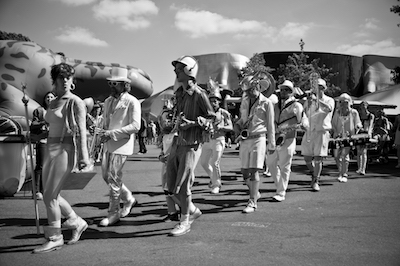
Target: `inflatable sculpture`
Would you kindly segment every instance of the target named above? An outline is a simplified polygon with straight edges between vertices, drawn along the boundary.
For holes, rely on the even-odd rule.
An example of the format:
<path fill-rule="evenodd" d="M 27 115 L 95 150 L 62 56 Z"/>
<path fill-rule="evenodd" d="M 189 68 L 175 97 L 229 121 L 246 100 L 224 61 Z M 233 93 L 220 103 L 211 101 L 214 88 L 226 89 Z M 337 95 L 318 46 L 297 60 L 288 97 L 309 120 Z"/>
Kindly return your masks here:
<path fill-rule="evenodd" d="M 74 92 L 84 99 L 89 97 L 102 101 L 109 95 L 110 91 L 106 78 L 110 76 L 112 67 L 120 67 L 128 69 L 128 77 L 131 82 L 131 94 L 140 99 L 148 98 L 153 92 L 152 80 L 143 70 L 131 66 L 116 64 L 110 64 L 95 62 L 85 62 L 81 60 L 73 59 L 54 52 L 33 42 L 8 40 L 0 42 L 0 170 L 0 196 L 9 196 L 19 191 L 25 179 L 26 173 L 26 162 L 32 157 L 28 155 L 24 132 L 28 129 L 27 120 L 32 119 L 32 113 L 42 102 L 45 94 L 53 89 L 50 73 L 51 66 L 62 62 L 72 65 L 75 69 L 76 88 Z M 29 101 L 26 107 L 22 100 L 24 94 Z M 25 118 L 27 113 L 29 117 Z"/>
<path fill-rule="evenodd" d="M 38 107 L 42 102 L 44 96 L 47 92 L 52 90 L 52 84 L 50 76 L 50 72 L 51 66 L 63 62 L 72 65 L 76 71 L 76 94 L 83 98 L 90 97 L 102 101 L 109 95 L 109 88 L 106 81 L 106 77 L 110 76 L 111 68 L 116 66 L 128 69 L 132 87 L 131 94 L 140 99 L 148 98 L 153 93 L 152 80 L 143 70 L 130 66 L 112 63 L 88 62 L 64 56 L 33 42 L 28 42 L 9 40 L 4 40 L 0 42 L 0 116 L 25 116 L 25 107 L 21 100 L 23 96 L 22 85 L 26 85 L 25 93 L 29 98 L 28 113 L 31 115 L 34 109 Z"/>

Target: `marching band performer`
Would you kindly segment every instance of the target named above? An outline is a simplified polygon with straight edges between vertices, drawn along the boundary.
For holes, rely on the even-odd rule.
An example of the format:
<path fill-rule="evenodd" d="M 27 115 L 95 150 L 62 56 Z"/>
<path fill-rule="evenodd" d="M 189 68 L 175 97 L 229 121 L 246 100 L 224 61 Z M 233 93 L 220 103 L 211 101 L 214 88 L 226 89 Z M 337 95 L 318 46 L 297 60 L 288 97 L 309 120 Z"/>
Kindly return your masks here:
<path fill-rule="evenodd" d="M 166 176 L 167 159 L 170 153 L 173 140 L 177 136 L 177 132 L 174 132 L 173 128 L 174 128 L 173 122 L 174 116 L 174 110 L 173 97 L 170 99 L 165 99 L 164 106 L 162 111 L 158 118 L 159 126 L 160 124 L 161 146 L 161 151 L 158 159 L 162 162 L 161 175 L 161 185 L 163 190 L 166 197 L 167 208 L 168 214 L 162 221 L 168 222 L 175 221 L 179 221 L 179 212 L 176 206 L 177 199 L 173 195 L 169 195 L 168 190 Z"/>
<path fill-rule="evenodd" d="M 240 118 L 235 125 L 235 134 L 239 135 L 238 140 L 240 143 L 239 155 L 241 162 L 241 169 L 245 182 L 249 189 L 250 198 L 246 207 L 242 213 L 253 213 L 257 208 L 257 201 L 261 196 L 259 190 L 259 184 L 260 180 L 259 173 L 263 169 L 267 147 L 266 141 L 268 140 L 268 153 L 272 154 L 275 149 L 274 107 L 272 101 L 266 97 L 261 93 L 271 86 L 270 82 L 257 76 L 249 75 L 244 78 L 241 82 L 241 86 L 244 93 L 242 99 L 240 109 Z"/>
<path fill-rule="evenodd" d="M 314 88 L 314 92 L 307 95 L 307 99 L 304 104 L 304 109 L 309 121 L 310 125 L 309 129 L 305 133 L 302 139 L 301 147 L 305 162 L 312 175 L 311 188 L 312 186 L 313 191 L 320 191 L 319 182 L 320 176 L 322 169 L 322 159 L 328 155 L 328 147 L 330 135 L 332 115 L 333 113 L 335 103 L 334 99 L 328 96 L 324 93 L 327 88 L 326 81 L 318 77 L 317 82 L 317 88 Z"/>
<path fill-rule="evenodd" d="M 306 116 L 304 116 L 303 107 L 294 97 L 295 89 L 292 82 L 286 79 L 282 84 L 278 86 L 279 90 L 279 101 L 274 106 L 275 121 L 276 129 L 275 128 L 276 134 L 275 140 L 278 141 L 280 135 L 283 139 L 283 143 L 277 143 L 277 148 L 273 154 L 267 156 L 267 163 L 276 187 L 276 195 L 272 197 L 274 201 L 279 202 L 284 201 L 291 171 L 291 166 L 296 147 L 296 129 L 305 129 L 309 126 Z"/>
<path fill-rule="evenodd" d="M 359 113 L 361 121 L 363 128 L 360 130 L 367 134 L 370 139 L 372 136 L 374 125 L 375 115 L 368 110 L 368 102 L 364 101 L 360 104 L 360 109 Z M 358 170 L 355 172 L 362 175 L 365 175 L 367 162 L 368 161 L 367 154 L 367 148 L 365 144 L 361 144 L 363 145 L 357 145 L 357 160 Z"/>
<path fill-rule="evenodd" d="M 191 224 L 203 214 L 200 210 L 192 201 L 192 187 L 195 176 L 194 171 L 201 154 L 202 148 L 206 134 L 204 134 L 207 129 L 207 120 L 215 118 L 215 114 L 205 91 L 201 87 L 197 85 L 196 78 L 199 67 L 196 58 L 189 56 L 183 56 L 172 62 L 176 78 L 177 89 L 175 93 L 176 98 L 177 118 L 176 124 L 178 135 L 172 145 L 170 154 L 167 160 L 167 182 L 168 192 L 179 200 L 181 212 L 181 217 L 180 221 L 169 234 L 171 236 L 180 236 L 188 233 L 191 229 Z"/>
<path fill-rule="evenodd" d="M 227 131 L 233 130 L 233 127 L 230 113 L 226 110 L 220 107 L 222 101 L 222 97 L 220 93 L 220 89 L 218 84 L 214 84 L 211 82 L 209 82 L 210 87 L 209 99 L 212 106 L 215 112 L 216 116 L 215 120 L 211 121 L 212 131 L 210 135 L 210 139 L 204 143 L 202 149 L 202 153 L 200 157 L 200 163 L 203 168 L 211 179 L 211 194 L 218 194 L 220 190 L 222 184 L 221 179 L 221 174 L 220 163 L 225 147 L 225 135 Z"/>
<path fill-rule="evenodd" d="M 339 171 L 338 182 L 347 182 L 348 170 L 350 158 L 349 154 L 351 149 L 351 142 L 347 141 L 362 128 L 362 124 L 359 115 L 358 111 L 352 107 L 352 98 L 347 93 L 343 93 L 338 97 L 338 101 L 339 105 L 334 114 L 332 119 L 332 123 L 333 139 L 339 139 L 344 140 L 343 142 L 339 142 L 337 146 L 334 150 L 334 157 Z"/>

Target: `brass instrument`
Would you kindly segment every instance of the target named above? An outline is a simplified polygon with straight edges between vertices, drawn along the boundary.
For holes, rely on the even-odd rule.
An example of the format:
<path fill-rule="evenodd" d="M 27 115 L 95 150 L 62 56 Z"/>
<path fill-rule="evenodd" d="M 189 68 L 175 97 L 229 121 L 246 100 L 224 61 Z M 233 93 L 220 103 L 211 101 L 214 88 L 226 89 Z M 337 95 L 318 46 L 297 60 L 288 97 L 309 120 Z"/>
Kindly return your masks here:
<path fill-rule="evenodd" d="M 316 96 L 316 110 L 320 109 L 319 108 L 320 96 L 318 84 L 319 74 L 315 72 L 314 72 L 310 74 L 310 82 L 311 90 Z"/>
<path fill-rule="evenodd" d="M 287 134 L 292 131 L 297 130 L 301 128 L 301 126 L 300 124 L 297 124 L 293 125 L 289 125 L 278 127 L 278 132 L 275 136 L 275 142 L 277 151 L 278 150 L 282 147 L 285 142 Z"/>
<path fill-rule="evenodd" d="M 100 146 L 100 148 L 99 154 L 101 154 L 102 150 L 102 144 L 99 140 L 100 137 L 99 134 L 101 131 L 105 131 L 102 129 L 103 125 L 103 117 L 99 116 L 93 121 L 93 123 L 94 131 L 91 143 L 90 142 L 89 153 L 89 158 L 94 162 L 98 161 L 99 160 L 95 158 L 97 154 L 96 153 L 96 149 L 98 149 L 99 147 L 97 146 Z"/>
<path fill-rule="evenodd" d="M 320 109 L 319 108 L 319 105 L 320 97 L 318 85 L 319 74 L 315 72 L 312 72 L 309 77 L 310 84 L 310 88 L 313 93 L 315 93 L 316 97 L 316 110 Z M 307 142 L 309 143 L 311 142 L 310 135 L 310 131 L 312 127 L 311 124 L 311 102 L 309 102 L 309 124 L 309 128 L 306 132 L 307 136 Z"/>

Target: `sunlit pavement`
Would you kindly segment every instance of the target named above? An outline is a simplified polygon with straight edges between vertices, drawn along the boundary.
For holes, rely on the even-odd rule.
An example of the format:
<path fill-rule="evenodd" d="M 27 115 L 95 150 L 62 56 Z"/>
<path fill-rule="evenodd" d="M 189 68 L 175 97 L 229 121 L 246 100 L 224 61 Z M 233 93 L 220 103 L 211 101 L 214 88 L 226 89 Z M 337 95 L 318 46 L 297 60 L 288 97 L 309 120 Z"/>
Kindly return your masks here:
<path fill-rule="evenodd" d="M 355 175 L 356 163 L 352 161 L 348 183 L 339 183 L 332 157 L 325 160 L 320 192 L 312 192 L 309 185 L 311 180 L 301 156 L 295 156 L 289 188 L 285 201 L 278 203 L 271 200 L 275 190 L 272 178 L 263 176 L 260 187 L 262 197 L 259 201 L 257 212 L 250 214 L 241 213 L 248 199 L 247 191 L 240 174 L 240 164 L 237 151 L 233 147 L 225 151 L 222 163 L 223 185 L 219 195 L 211 195 L 208 186 L 209 180 L 199 165 L 196 171 L 196 180 L 193 191 L 194 202 L 204 214 L 193 223 L 189 233 L 179 237 L 166 236 L 175 224 L 161 221 L 166 214 L 165 197 L 161 188 L 160 163 L 157 159 L 160 150 L 154 145 L 149 145 L 147 154 L 131 156 L 124 169 L 124 182 L 133 192 L 139 203 L 128 216 L 115 225 L 108 227 L 98 227 L 98 223 L 107 213 L 108 200 L 107 187 L 102 179 L 99 165 L 95 176 L 83 190 L 65 190 L 61 193 L 71 204 L 77 213 L 89 222 L 89 227 L 76 245 L 64 245 L 61 250 L 39 255 L 31 254 L 31 250 L 44 242 L 43 235 L 36 235 L 34 204 L 29 191 L 20 191 L 13 198 L 0 199 L 0 265 L 202 265 L 400 265 L 400 170 L 395 168 L 395 157 L 387 164 L 369 164 L 366 176 Z M 44 225 L 46 221 L 44 203 L 39 201 L 40 224 Z M 66 241 L 71 237 L 70 231 L 63 231 Z"/>

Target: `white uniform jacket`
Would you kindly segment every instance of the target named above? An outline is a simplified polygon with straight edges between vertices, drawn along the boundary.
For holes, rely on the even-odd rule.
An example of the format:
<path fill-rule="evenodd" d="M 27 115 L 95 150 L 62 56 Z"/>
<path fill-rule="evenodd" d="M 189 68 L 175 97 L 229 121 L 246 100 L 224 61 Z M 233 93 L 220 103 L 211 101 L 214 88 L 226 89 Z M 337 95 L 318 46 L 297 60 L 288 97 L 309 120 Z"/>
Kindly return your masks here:
<path fill-rule="evenodd" d="M 111 140 L 105 143 L 105 150 L 111 153 L 125 155 L 132 155 L 134 151 L 134 147 L 135 133 L 139 132 L 141 121 L 141 104 L 135 97 L 126 92 L 121 94 L 118 100 L 111 96 L 106 99 L 104 105 L 104 129 L 111 130 Z"/>

